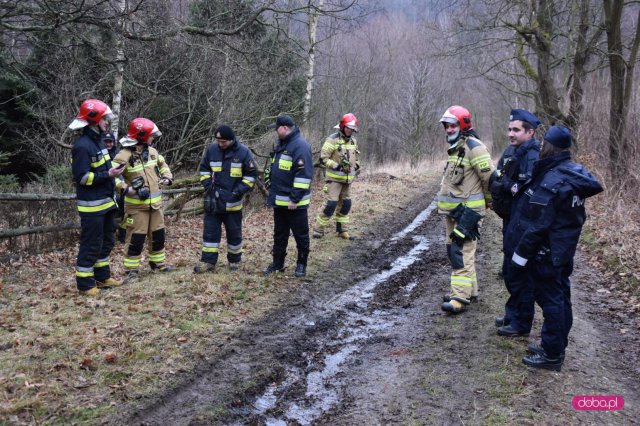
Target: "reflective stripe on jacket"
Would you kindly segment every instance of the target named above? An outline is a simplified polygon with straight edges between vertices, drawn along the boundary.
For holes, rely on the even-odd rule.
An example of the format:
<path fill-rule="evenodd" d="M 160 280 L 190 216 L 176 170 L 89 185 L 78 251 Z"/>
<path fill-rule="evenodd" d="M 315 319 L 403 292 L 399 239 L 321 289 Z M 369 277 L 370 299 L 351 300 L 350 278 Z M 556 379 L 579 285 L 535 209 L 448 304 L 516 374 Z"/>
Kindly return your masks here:
<path fill-rule="evenodd" d="M 223 151 L 219 147 L 217 143 L 210 144 L 201 161 L 199 169 L 201 183 L 206 191 L 213 184 L 221 200 L 226 205 L 226 211 L 238 211 L 242 209 L 244 195 L 253 189 L 257 176 L 257 166 L 249 149 L 236 139 L 233 144 Z"/>
<path fill-rule="evenodd" d="M 146 146 L 141 143 L 133 147 L 124 147 L 118 154 L 114 160 L 115 165 L 126 164 L 125 171 L 122 175 L 124 180 L 116 182 L 119 191 L 131 186 L 134 179 L 139 176 L 143 177 L 145 186 L 149 189 L 150 197 L 142 201 L 137 194 L 134 195 L 124 194 L 125 209 L 147 210 L 151 208 L 156 210 L 161 208 L 162 197 L 161 196 L 160 181 L 165 178 L 172 179 L 173 177 L 169 167 L 165 161 L 163 156 L 159 154 L 155 148 Z M 143 151 L 148 148 L 148 155 L 145 163 L 143 160 Z"/>
<path fill-rule="evenodd" d="M 77 203 L 77 209 L 81 215 L 101 215 L 117 207 L 114 199 L 114 192 L 115 186 L 114 179 L 109 177 L 109 170 L 111 166 L 111 158 L 98 133 L 89 126 L 84 128 L 82 136 L 76 141 L 72 149 L 72 173 L 76 185 Z"/>
<path fill-rule="evenodd" d="M 494 168 L 491 158 L 485 145 L 479 140 L 473 137 L 461 136 L 456 143 L 448 149 L 448 158 L 438 197 L 438 213 L 446 214 L 462 203 L 483 215 L 487 203 L 491 203 L 491 197 L 489 189 L 489 180 Z"/>
<path fill-rule="evenodd" d="M 311 147 L 300 131 L 296 126 L 292 132 L 279 142 L 274 152 L 271 167 L 271 184 L 267 200 L 268 207 L 286 208 L 291 201 L 297 204 L 298 208 L 307 208 L 310 202 L 310 191 L 313 174 L 312 154 Z"/>
<path fill-rule="evenodd" d="M 356 171 L 359 167 L 359 153 L 356 138 L 353 136 L 347 139 L 341 132 L 337 132 L 326 138 L 322 147 L 320 155 L 321 164 L 325 167 L 325 180 L 329 182 L 350 183 L 355 179 Z M 343 159 L 349 162 L 349 171 L 347 172 L 342 169 Z"/>

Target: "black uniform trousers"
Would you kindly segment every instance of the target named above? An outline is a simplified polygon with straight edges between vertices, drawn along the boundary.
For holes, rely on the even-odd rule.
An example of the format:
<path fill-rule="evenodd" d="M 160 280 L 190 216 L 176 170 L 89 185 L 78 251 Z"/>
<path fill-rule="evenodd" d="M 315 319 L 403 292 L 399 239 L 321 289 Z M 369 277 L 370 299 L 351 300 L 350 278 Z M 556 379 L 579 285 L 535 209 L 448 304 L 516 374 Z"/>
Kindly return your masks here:
<path fill-rule="evenodd" d="M 205 212 L 204 220 L 203 241 L 203 248 L 201 256 L 201 261 L 206 263 L 215 264 L 217 263 L 221 238 L 221 231 L 222 225 L 224 225 L 227 239 L 227 259 L 229 263 L 236 263 L 241 261 L 242 251 L 242 210 L 236 212 L 218 213 L 209 213 Z"/>
<path fill-rule="evenodd" d="M 563 354 L 568 344 L 568 336 L 573 322 L 570 281 L 569 277 L 573 270 L 573 263 L 558 267 L 554 266 L 548 258 L 541 261 L 534 262 L 532 273 L 534 280 L 534 291 L 536 303 L 541 307 L 544 319 L 541 334 L 541 345 L 549 357 L 555 358 Z"/>
<path fill-rule="evenodd" d="M 111 275 L 109 264 L 109 256 L 115 244 L 115 233 L 114 218 L 117 210 L 113 209 L 101 215 L 80 215 L 81 230 L 79 250 L 77 258 L 76 278 L 77 288 L 82 291 L 87 290 L 96 286 L 96 280 L 102 282 L 106 281 Z"/>
<path fill-rule="evenodd" d="M 287 247 L 290 233 L 292 233 L 296 242 L 298 254 L 298 263 L 303 263 L 305 266 L 310 248 L 310 242 L 308 216 L 308 209 L 300 209 L 290 210 L 286 208 L 274 208 L 274 236 L 273 255 L 275 264 L 283 263 L 286 256 Z"/>
<path fill-rule="evenodd" d="M 534 285 L 531 274 L 528 269 L 517 268 L 511 265 L 512 251 L 503 246 L 503 256 L 502 274 L 509 297 L 505 305 L 504 325 L 509 325 L 516 330 L 522 333 L 528 333 L 531 329 L 535 313 Z M 509 216 L 503 219 L 503 240 L 509 223 Z"/>

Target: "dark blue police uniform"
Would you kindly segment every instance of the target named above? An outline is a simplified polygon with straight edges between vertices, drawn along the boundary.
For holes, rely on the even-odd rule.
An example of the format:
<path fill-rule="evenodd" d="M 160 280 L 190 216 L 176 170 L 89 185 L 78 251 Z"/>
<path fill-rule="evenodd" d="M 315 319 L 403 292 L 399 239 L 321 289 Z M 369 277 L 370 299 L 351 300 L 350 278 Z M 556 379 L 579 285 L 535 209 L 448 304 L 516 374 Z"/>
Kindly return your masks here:
<path fill-rule="evenodd" d="M 541 346 L 544 352 L 545 359 L 559 360 L 558 369 L 562 362 L 572 323 L 572 309 L 570 297 L 570 276 L 573 269 L 573 259 L 583 224 L 586 218 L 585 199 L 597 194 L 603 190 L 602 186 L 583 166 L 572 161 L 568 151 L 564 151 L 559 154 L 538 161 L 535 165 L 531 181 L 522 187 L 515 202 L 506 236 L 506 244 L 512 252 L 511 260 L 514 267 L 526 269 L 526 274 L 530 274 L 534 283 L 535 300 L 542 309 L 544 317 Z M 533 365 L 546 368 L 545 365 Z"/>
<path fill-rule="evenodd" d="M 215 143 L 209 146 L 200 164 L 200 179 L 205 191 L 205 199 L 210 199 L 210 203 L 205 202 L 205 209 L 203 239 L 203 245 L 201 255 L 201 262 L 215 265 L 217 263 L 221 237 L 221 227 L 224 223 L 227 237 L 227 260 L 231 264 L 240 262 L 242 253 L 242 212 L 244 196 L 253 189 L 257 176 L 256 164 L 250 150 L 236 139 L 227 149 L 223 150 Z"/>
<path fill-rule="evenodd" d="M 298 255 L 297 264 L 306 267 L 310 244 L 308 217 L 307 211 L 311 197 L 310 190 L 313 173 L 312 152 L 309 144 L 296 125 L 291 132 L 283 139 L 278 141 L 272 160 L 271 169 L 271 183 L 267 200 L 267 206 L 274 209 L 274 227 L 273 266 L 278 270 L 283 269 L 288 244 L 289 234 L 293 233 L 297 246 Z M 297 208 L 292 210 L 287 209 L 290 202 L 296 203 Z"/>
<path fill-rule="evenodd" d="M 492 194 L 494 211 L 503 219 L 503 250 L 504 254 L 502 270 L 503 276 L 509 297 L 505 305 L 505 313 L 502 325 L 511 325 L 511 328 L 521 334 L 526 334 L 530 331 L 534 316 L 534 307 L 533 286 L 529 276 L 510 267 L 510 260 L 513 250 L 504 243 L 506 239 L 505 235 L 508 227 L 514 197 L 520 187 L 531 178 L 534 164 L 539 159 L 540 142 L 533 138 L 517 147 L 511 145 L 506 149 L 498 163 L 496 176 L 490 184 Z"/>
<path fill-rule="evenodd" d="M 109 264 L 109 255 L 115 243 L 115 235 L 114 218 L 116 207 L 114 196 L 115 184 L 113 178 L 109 177 L 109 170 L 111 166 L 111 158 L 98 132 L 88 126 L 84 128 L 82 136 L 76 141 L 72 149 L 72 173 L 76 185 L 77 207 L 80 215 L 81 227 L 80 242 L 76 270 L 76 281 L 78 290 L 83 291 L 96 287 L 96 281 L 105 282 L 111 275 Z"/>

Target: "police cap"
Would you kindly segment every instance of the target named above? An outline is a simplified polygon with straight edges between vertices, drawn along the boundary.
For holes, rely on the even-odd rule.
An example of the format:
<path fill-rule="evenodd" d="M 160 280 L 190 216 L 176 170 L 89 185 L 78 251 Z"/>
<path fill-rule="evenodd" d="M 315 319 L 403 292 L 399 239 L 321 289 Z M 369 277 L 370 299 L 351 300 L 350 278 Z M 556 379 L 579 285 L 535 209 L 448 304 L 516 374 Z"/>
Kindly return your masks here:
<path fill-rule="evenodd" d="M 509 121 L 517 120 L 529 123 L 535 130 L 540 124 L 540 120 L 535 115 L 528 111 L 523 109 L 512 109 L 510 115 Z"/>
<path fill-rule="evenodd" d="M 566 127 L 558 126 L 552 126 L 545 134 L 543 139 L 553 145 L 557 147 L 563 149 L 568 149 L 571 145 L 572 139 L 572 135 L 570 131 Z"/>

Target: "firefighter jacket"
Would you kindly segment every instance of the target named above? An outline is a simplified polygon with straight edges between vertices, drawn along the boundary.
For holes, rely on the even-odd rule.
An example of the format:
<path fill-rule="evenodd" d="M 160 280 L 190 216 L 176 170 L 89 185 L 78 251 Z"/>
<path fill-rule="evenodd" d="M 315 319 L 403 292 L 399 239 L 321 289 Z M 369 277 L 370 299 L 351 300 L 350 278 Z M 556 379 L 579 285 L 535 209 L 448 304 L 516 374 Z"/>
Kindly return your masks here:
<path fill-rule="evenodd" d="M 496 171 L 491 177 L 490 186 L 493 204 L 493 210 L 502 218 L 508 218 L 510 214 L 513 198 L 522 184 L 531 178 L 534 164 L 539 158 L 540 146 L 540 142 L 534 138 L 518 146 L 511 146 L 507 147 L 497 164 Z"/>
<path fill-rule="evenodd" d="M 253 189 L 257 176 L 257 168 L 250 150 L 236 139 L 226 150 L 221 150 L 218 144 L 214 143 L 209 146 L 201 161 L 199 169 L 200 175 L 200 181 L 205 190 L 205 194 L 210 193 L 214 198 L 217 205 L 216 212 L 233 212 L 242 210 L 244 195 Z"/>
<path fill-rule="evenodd" d="M 311 199 L 310 190 L 313 173 L 312 154 L 311 147 L 296 126 L 283 140 L 279 140 L 271 161 L 271 183 L 267 200 L 267 206 L 277 208 L 287 208 L 290 201 L 296 203 L 299 209 L 307 209 Z"/>
<path fill-rule="evenodd" d="M 114 160 L 116 165 L 125 164 L 126 170 L 121 176 L 125 179 L 117 182 L 117 188 L 124 193 L 125 210 L 139 210 L 160 209 L 162 199 L 161 195 L 160 182 L 164 178 L 172 180 L 173 176 L 163 156 L 154 148 L 140 143 L 134 146 L 122 148 Z M 130 195 L 127 190 L 137 177 L 142 177 L 145 186 L 149 192 L 149 197 L 142 200 L 138 194 Z"/>
<path fill-rule="evenodd" d="M 538 261 L 547 261 L 557 267 L 569 264 L 573 259 L 583 224 L 586 218 L 585 199 L 603 191 L 602 187 L 595 177 L 588 172 L 583 166 L 572 161 L 569 152 L 563 152 L 557 155 L 540 160 L 535 164 L 532 177 L 520 190 L 516 197 L 505 238 L 505 252 L 513 253 L 512 260 L 519 266 L 526 266 L 528 260 L 534 258 Z"/>
<path fill-rule="evenodd" d="M 326 138 L 322 147 L 320 155 L 320 162 L 325 168 L 325 180 L 328 182 L 336 182 L 350 184 L 355 179 L 357 170 L 360 168 L 359 161 L 359 152 L 357 148 L 357 142 L 354 136 L 347 138 L 341 132 L 337 132 Z"/>
<path fill-rule="evenodd" d="M 116 207 L 114 196 L 115 183 L 113 178 L 109 177 L 109 170 L 111 166 L 111 158 L 98 133 L 89 126 L 84 129 L 82 136 L 75 143 L 72 149 L 72 173 L 76 185 L 77 207 L 81 216 L 89 216 L 102 215 Z"/>
<path fill-rule="evenodd" d="M 441 188 L 437 198 L 438 210 L 439 214 L 446 214 L 462 203 L 468 207 L 482 214 L 491 201 L 491 195 L 489 191 L 489 180 L 494 168 L 486 146 L 476 137 L 462 135 L 448 150 L 448 158 L 441 184 Z"/>

